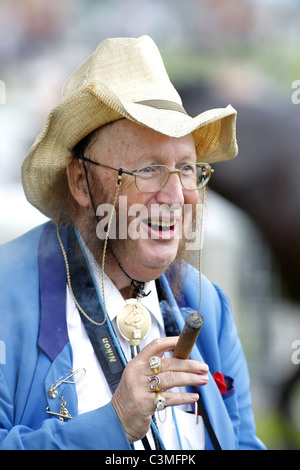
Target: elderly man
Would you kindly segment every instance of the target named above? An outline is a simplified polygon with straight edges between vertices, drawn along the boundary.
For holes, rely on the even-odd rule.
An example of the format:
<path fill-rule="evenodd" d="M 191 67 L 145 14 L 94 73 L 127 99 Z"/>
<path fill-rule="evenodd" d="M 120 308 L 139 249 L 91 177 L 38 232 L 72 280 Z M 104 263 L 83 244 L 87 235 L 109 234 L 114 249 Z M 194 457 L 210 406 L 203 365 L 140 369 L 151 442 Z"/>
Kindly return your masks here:
<path fill-rule="evenodd" d="M 108 39 L 68 78 L 61 103 L 50 113 L 44 128 L 27 155 L 22 168 L 23 185 L 28 200 L 52 221 L 1 247 L 1 337 L 6 349 L 6 362 L 1 365 L 0 449 L 258 449 L 264 447 L 256 436 L 252 412 L 247 368 L 225 294 L 179 258 L 185 243 L 186 227 L 192 226 L 198 204 L 204 201 L 205 187 L 211 175 L 210 163 L 233 158 L 237 153 L 235 134 L 235 110 L 231 107 L 207 111 L 194 118 L 188 116 L 175 89 L 170 82 L 156 46 L 149 37 Z M 205 322 L 189 360 L 172 354 L 186 319 L 193 311 L 200 312 Z"/>

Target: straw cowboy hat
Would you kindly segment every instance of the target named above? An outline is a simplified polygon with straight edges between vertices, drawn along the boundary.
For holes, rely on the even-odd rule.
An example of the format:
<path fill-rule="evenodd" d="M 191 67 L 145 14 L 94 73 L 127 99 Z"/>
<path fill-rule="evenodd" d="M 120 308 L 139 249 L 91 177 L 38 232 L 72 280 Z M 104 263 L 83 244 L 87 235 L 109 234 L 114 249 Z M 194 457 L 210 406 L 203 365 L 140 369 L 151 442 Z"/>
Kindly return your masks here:
<path fill-rule="evenodd" d="M 198 160 L 210 163 L 232 159 L 238 154 L 235 133 L 236 111 L 230 106 L 206 111 L 193 118 L 188 115 L 183 108 L 181 98 L 171 83 L 156 45 L 150 37 L 142 36 L 138 38 L 114 38 L 103 41 L 92 55 L 69 77 L 64 87 L 62 101 L 52 110 L 41 132 L 31 148 L 22 165 L 22 180 L 25 193 L 30 203 L 46 215 L 49 214 L 48 205 L 53 185 L 57 176 L 65 167 L 75 145 L 87 135 L 97 128 L 122 118 L 126 118 L 136 123 L 172 137 L 181 137 L 193 132 Z"/>

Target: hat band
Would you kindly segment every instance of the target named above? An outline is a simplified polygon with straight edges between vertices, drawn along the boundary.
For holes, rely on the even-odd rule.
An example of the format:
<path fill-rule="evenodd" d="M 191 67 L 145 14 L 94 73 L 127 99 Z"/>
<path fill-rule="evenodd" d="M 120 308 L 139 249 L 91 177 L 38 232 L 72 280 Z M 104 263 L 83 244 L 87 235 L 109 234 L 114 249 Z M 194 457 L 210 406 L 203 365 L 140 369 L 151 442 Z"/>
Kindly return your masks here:
<path fill-rule="evenodd" d="M 137 104 L 141 104 L 146 106 L 153 107 L 158 109 L 162 109 L 180 112 L 186 114 L 187 114 L 183 106 L 175 102 L 166 100 L 144 100 L 146 101 L 140 101 L 135 103 Z"/>

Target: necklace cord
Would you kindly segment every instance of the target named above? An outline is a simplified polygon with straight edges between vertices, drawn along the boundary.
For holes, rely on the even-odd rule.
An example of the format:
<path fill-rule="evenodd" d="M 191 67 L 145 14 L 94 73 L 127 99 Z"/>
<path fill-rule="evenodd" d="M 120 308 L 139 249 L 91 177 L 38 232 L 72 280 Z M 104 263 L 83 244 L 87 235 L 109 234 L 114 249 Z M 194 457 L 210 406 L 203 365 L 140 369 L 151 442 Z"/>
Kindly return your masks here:
<path fill-rule="evenodd" d="M 151 291 L 146 294 L 144 291 L 145 282 L 136 280 L 131 278 L 126 272 L 116 258 L 112 250 L 111 252 L 115 259 L 119 267 L 123 272 L 131 281 L 130 286 L 132 290 L 136 292 L 137 297 L 145 297 L 149 295 Z M 89 196 L 95 216 L 99 223 L 99 219 L 91 192 L 85 161 L 91 162 L 91 160 L 87 159 L 82 154 L 82 160 L 85 173 L 86 180 Z M 124 172 L 122 168 L 118 169 L 118 176 L 116 184 L 117 187 L 121 185 L 121 179 Z M 116 193 L 114 202 L 113 207 L 113 211 L 114 213 L 117 197 L 117 193 Z M 112 222 L 112 218 L 108 224 L 111 225 Z M 108 234 L 110 227 L 109 225 Z M 107 246 L 107 239 L 106 244 Z M 106 245 L 105 248 L 106 251 Z"/>
<path fill-rule="evenodd" d="M 103 325 L 106 321 L 106 311 L 104 311 L 104 319 L 101 323 L 97 322 L 90 317 L 82 308 L 78 302 L 75 296 L 72 286 L 71 281 L 69 264 L 66 251 L 63 244 L 60 236 L 58 224 L 57 227 L 57 235 L 60 247 L 64 258 L 66 270 L 67 282 L 69 289 L 70 292 L 74 302 L 79 311 L 92 323 L 97 326 L 99 326 Z"/>
<path fill-rule="evenodd" d="M 66 251 L 63 244 L 60 236 L 58 224 L 56 227 L 57 229 L 57 235 L 60 247 L 64 258 L 66 270 L 67 282 L 71 295 L 74 301 L 76 306 L 81 313 L 93 324 L 97 326 L 102 326 L 106 322 L 107 314 L 106 306 L 105 302 L 104 283 L 104 271 L 105 257 L 108 239 L 111 225 L 115 209 L 115 207 L 119 191 L 121 184 L 122 170 L 120 168 L 116 185 L 116 190 L 112 210 L 109 221 L 106 235 L 104 245 L 102 257 L 102 297 L 104 308 L 104 320 L 101 322 L 97 322 L 90 317 L 82 308 L 78 302 L 76 298 L 72 287 L 71 280 L 69 264 Z"/>
<path fill-rule="evenodd" d="M 102 266 L 101 264 L 102 272 L 102 297 L 104 308 L 105 322 L 107 313 L 106 308 L 105 296 L 104 281 L 105 257 L 106 255 L 107 246 L 109 235 L 114 213 L 119 191 L 121 186 L 122 174 L 122 170 L 120 167 L 117 180 L 116 185 L 115 197 L 114 198 L 113 205 L 109 221 L 103 249 L 102 258 Z"/>

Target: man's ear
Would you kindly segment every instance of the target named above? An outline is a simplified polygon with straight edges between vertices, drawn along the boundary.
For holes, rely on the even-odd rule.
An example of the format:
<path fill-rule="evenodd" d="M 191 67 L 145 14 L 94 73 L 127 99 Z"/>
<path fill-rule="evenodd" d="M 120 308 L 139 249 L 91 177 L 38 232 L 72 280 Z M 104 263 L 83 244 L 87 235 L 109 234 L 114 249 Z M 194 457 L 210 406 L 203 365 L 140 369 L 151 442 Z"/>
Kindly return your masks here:
<path fill-rule="evenodd" d="M 86 176 L 82 160 L 73 158 L 69 162 L 67 166 L 67 175 L 70 191 L 72 195 L 75 200 L 81 207 L 85 208 L 89 207 L 90 203 L 90 199 L 87 185 Z"/>

